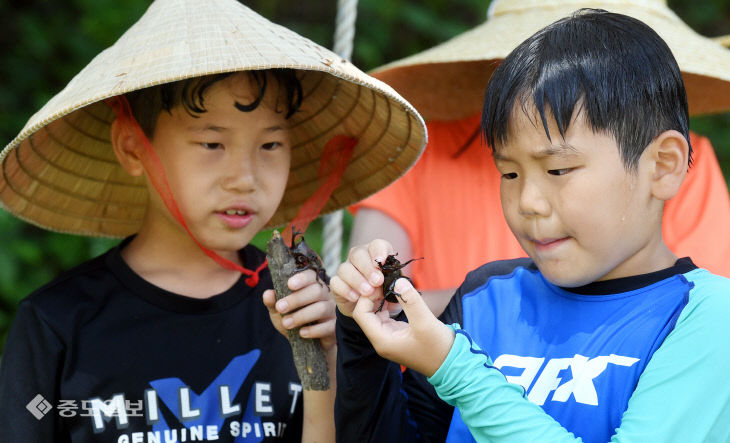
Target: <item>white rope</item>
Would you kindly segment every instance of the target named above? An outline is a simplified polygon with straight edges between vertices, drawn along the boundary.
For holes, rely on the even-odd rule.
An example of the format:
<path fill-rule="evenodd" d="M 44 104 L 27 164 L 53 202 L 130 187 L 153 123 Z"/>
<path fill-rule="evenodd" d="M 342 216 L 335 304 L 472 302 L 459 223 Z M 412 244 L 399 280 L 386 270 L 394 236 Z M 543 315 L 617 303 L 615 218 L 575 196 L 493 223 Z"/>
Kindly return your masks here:
<path fill-rule="evenodd" d="M 330 214 L 323 216 L 323 229 L 322 233 L 323 241 L 323 245 L 322 249 L 323 255 L 323 263 L 328 275 L 332 276 L 336 275 L 337 269 L 341 261 L 342 241 L 343 229 L 342 231 L 343 211 L 341 209 Z"/>
<path fill-rule="evenodd" d="M 337 268 L 341 262 L 343 225 L 343 210 L 339 210 L 333 213 L 323 216 L 323 227 L 322 234 L 323 242 L 322 253 L 323 263 L 328 275 L 332 276 L 336 274 Z M 336 18 L 333 51 L 344 59 L 350 60 L 352 55 L 357 11 L 357 0 L 338 0 L 338 8 Z"/>
<path fill-rule="evenodd" d="M 350 61 L 352 55 L 357 11 L 357 0 L 338 0 L 338 6 L 334 38 L 333 51 L 341 57 Z"/>

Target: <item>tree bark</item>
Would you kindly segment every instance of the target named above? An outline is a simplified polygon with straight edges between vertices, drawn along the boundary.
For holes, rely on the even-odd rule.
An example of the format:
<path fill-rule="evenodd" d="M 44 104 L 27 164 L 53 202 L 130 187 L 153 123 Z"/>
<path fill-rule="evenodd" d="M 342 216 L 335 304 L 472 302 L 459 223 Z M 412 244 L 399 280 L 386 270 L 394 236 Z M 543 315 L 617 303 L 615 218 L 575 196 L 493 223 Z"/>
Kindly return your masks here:
<path fill-rule="evenodd" d="M 302 338 L 299 333 L 299 327 L 287 330 L 295 364 L 303 389 L 324 391 L 329 389 L 330 383 L 325 355 L 321 347 L 319 339 L 312 339 Z M 267 255 L 268 265 L 272 278 L 277 300 L 288 296 L 291 292 L 287 283 L 289 279 L 296 271 L 295 259 L 290 252 L 290 248 L 285 244 L 278 231 L 274 230 L 272 237 L 267 244 Z"/>

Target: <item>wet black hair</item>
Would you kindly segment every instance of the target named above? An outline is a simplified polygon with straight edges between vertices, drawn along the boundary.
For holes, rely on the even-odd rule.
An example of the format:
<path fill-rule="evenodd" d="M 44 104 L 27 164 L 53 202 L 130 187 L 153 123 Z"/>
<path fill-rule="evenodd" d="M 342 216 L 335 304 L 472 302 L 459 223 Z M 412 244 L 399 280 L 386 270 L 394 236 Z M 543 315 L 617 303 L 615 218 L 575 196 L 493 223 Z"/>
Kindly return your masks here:
<path fill-rule="evenodd" d="M 178 105 L 182 105 L 189 114 L 194 116 L 205 112 L 204 94 L 209 87 L 234 73 L 221 73 L 187 79 L 146 88 L 126 94 L 133 115 L 147 137 L 151 138 L 154 132 L 158 115 L 163 111 L 169 112 Z M 270 69 L 266 70 L 243 71 L 251 76 L 251 80 L 255 83 L 259 91 L 258 97 L 250 104 L 235 103 L 235 107 L 243 112 L 249 112 L 257 108 L 263 99 L 267 89 L 269 77 L 273 77 L 278 83 L 280 87 L 280 93 L 276 103 L 276 111 L 280 113 L 278 100 L 283 98 L 286 111 L 285 118 L 289 118 L 300 108 L 303 97 L 302 87 L 294 69 Z"/>
<path fill-rule="evenodd" d="M 665 130 L 677 130 L 689 141 L 689 122 L 687 97 L 680 70 L 667 44 L 646 24 L 628 16 L 595 9 L 583 9 L 542 29 L 515 48 L 496 69 L 489 81 L 485 95 L 482 120 L 482 134 L 494 151 L 496 142 L 506 144 L 512 116 L 518 104 L 527 115 L 529 109 L 537 109 L 548 138 L 552 140 L 548 129 L 547 112 L 553 117 L 563 139 L 577 105 L 581 108 L 586 122 L 593 131 L 607 133 L 614 138 L 619 148 L 621 158 L 627 170 L 635 170 L 639 159 L 647 145 Z M 690 163 L 692 150 L 690 144 L 689 153 Z"/>

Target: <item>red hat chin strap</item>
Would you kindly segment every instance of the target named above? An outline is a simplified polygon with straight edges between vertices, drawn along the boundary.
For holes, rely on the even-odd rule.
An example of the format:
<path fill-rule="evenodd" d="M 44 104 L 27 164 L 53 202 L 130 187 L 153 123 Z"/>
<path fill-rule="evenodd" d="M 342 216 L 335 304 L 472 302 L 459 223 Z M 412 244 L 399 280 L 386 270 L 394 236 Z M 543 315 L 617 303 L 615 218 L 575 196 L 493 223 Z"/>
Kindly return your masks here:
<path fill-rule="evenodd" d="M 285 229 L 282 234 L 283 238 L 290 238 L 293 227 L 299 232 L 304 233 L 311 221 L 318 217 L 322 209 L 340 182 L 346 168 L 353 154 L 358 139 L 338 134 L 328 141 L 323 150 L 318 175 L 320 184 L 314 194 L 306 200 L 291 223 Z"/>
<path fill-rule="evenodd" d="M 201 244 L 191 232 L 177 204 L 166 177 L 162 163 L 156 154 L 151 144 L 132 114 L 127 98 L 122 95 L 107 99 L 106 102 L 115 113 L 120 130 L 126 132 L 131 131 L 142 143 L 144 147 L 140 160 L 152 184 L 170 213 L 185 230 L 194 242 L 204 253 L 221 266 L 227 269 L 237 271 L 249 277 L 244 281 L 248 286 L 253 287 L 259 283 L 259 272 L 267 267 L 267 259 L 253 271 L 243 267 L 223 257 Z M 296 226 L 299 231 L 304 232 L 309 223 L 317 216 L 339 183 L 354 150 L 357 140 L 353 138 L 339 135 L 334 137 L 325 146 L 322 157 L 319 172 L 320 185 L 313 195 L 305 202 L 292 223 L 285 231 L 288 235 L 292 226 Z M 323 181 L 324 176 L 328 178 Z"/>

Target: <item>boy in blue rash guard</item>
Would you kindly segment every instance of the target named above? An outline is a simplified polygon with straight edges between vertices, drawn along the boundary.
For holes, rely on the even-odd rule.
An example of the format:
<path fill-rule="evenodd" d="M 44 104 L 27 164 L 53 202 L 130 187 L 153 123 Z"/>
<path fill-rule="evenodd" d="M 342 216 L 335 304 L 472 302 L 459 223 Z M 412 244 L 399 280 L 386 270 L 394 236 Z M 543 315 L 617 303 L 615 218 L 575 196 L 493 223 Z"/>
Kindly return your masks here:
<path fill-rule="evenodd" d="M 586 441 L 591 442 L 730 441 L 730 345 L 730 281 L 695 266 L 689 258 L 676 258 L 662 241 L 661 218 L 664 203 L 676 193 L 691 162 L 686 95 L 679 69 L 668 47 L 654 31 L 636 19 L 599 10 L 582 10 L 541 30 L 516 48 L 495 71 L 486 90 L 482 126 L 502 177 L 501 200 L 508 225 L 530 258 L 489 263 L 469 273 L 438 321 L 406 279 L 397 279 L 395 287 L 408 323 L 378 311 L 384 277 L 377 264 L 395 251 L 383 239 L 352 249 L 330 284 L 338 304 L 338 387 L 335 419 L 339 441 Z M 404 372 L 386 358 L 409 367 Z"/>

